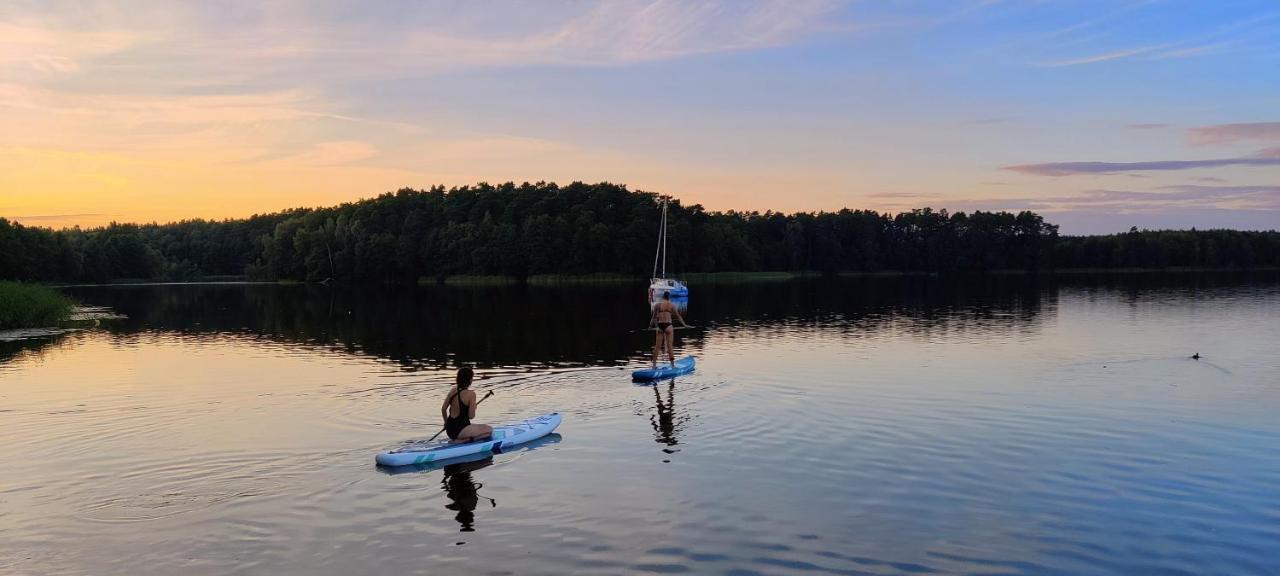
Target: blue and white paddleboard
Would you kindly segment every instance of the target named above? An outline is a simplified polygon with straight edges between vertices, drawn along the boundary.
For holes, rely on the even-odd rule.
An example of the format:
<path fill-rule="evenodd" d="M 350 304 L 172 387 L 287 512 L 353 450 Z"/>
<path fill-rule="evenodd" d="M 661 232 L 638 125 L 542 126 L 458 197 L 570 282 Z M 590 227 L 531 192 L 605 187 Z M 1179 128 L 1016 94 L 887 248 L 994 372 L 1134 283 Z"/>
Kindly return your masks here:
<path fill-rule="evenodd" d="M 492 435 L 488 439 L 464 443 L 454 443 L 447 440 L 428 441 L 418 440 L 406 441 L 395 449 L 377 454 L 375 460 L 378 465 L 389 466 L 399 466 L 430 463 L 480 453 L 499 453 L 505 448 L 520 445 L 545 436 L 555 430 L 561 422 L 561 414 L 551 413 L 518 422 L 494 427 Z"/>
<path fill-rule="evenodd" d="M 390 475 L 396 475 L 426 472 L 443 469 L 447 470 L 451 465 L 465 466 L 469 464 L 481 464 L 477 469 L 487 462 L 491 464 L 495 455 L 493 452 L 484 452 L 443 460 L 438 460 L 422 464 L 398 466 L 378 466 L 379 472 Z M 559 443 L 562 437 L 554 432 L 541 438 L 510 447 L 503 446 L 502 454 L 508 455 L 535 450 L 543 446 Z"/>
<path fill-rule="evenodd" d="M 655 368 L 649 368 L 632 371 L 633 380 L 641 381 L 664 379 L 687 374 L 693 371 L 695 366 L 695 359 L 691 356 L 686 356 L 675 361 L 674 364 L 660 365 Z"/>

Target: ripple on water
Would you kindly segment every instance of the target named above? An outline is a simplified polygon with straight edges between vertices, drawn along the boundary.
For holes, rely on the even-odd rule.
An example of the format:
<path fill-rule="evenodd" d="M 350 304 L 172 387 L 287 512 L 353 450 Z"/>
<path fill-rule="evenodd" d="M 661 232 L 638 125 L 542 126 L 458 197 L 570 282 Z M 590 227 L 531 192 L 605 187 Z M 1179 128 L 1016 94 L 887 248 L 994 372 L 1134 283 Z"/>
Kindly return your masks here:
<path fill-rule="evenodd" d="M 645 361 L 638 355 L 601 367 L 547 363 L 482 368 L 478 388 L 495 390 L 481 414 L 495 422 L 555 410 L 565 414 L 561 441 L 460 466 L 383 474 L 370 461 L 381 447 L 436 432 L 438 403 L 454 377 L 428 359 L 376 357 L 373 342 L 334 345 L 328 332 L 301 346 L 276 330 L 264 335 L 154 332 L 114 335 L 90 331 L 67 337 L 47 353 L 5 364 L 0 414 L 0 573 L 292 573 L 443 572 L 520 573 L 912 574 L 1271 573 L 1280 529 L 1276 364 L 1265 343 L 1276 337 L 1274 295 L 1226 315 L 1159 303 L 1161 316 L 1144 315 L 1142 298 L 1080 294 L 1057 297 L 1033 322 L 1021 310 L 966 304 L 943 309 L 781 311 L 711 325 L 696 341 L 699 370 L 675 380 L 635 387 L 627 372 Z M 1189 363 L 1153 346 L 1190 347 L 1192 338 L 1223 341 L 1210 366 Z"/>

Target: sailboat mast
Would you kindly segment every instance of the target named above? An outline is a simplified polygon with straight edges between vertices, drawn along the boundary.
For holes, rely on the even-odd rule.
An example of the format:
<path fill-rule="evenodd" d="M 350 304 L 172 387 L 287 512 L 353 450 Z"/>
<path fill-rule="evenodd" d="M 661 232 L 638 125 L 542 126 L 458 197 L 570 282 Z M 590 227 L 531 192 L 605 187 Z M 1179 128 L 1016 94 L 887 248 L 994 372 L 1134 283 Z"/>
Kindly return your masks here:
<path fill-rule="evenodd" d="M 665 207 L 665 199 L 663 202 L 663 211 L 660 220 L 660 227 L 657 247 L 655 251 L 655 257 L 652 278 L 657 278 L 659 262 L 659 258 L 662 254 L 664 245 L 665 235 L 666 216 Z M 663 265 L 664 275 L 665 273 L 665 257 L 664 260 Z"/>
<path fill-rule="evenodd" d="M 665 200 L 663 205 L 662 226 L 662 278 L 665 278 L 665 268 L 667 257 L 667 203 Z"/>

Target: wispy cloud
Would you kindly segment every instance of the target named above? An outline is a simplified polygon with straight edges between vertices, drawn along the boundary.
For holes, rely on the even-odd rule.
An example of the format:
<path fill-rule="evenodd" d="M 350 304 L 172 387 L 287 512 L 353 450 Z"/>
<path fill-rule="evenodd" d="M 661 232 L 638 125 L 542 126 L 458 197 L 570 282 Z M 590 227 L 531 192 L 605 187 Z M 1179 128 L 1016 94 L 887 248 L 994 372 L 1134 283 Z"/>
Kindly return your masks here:
<path fill-rule="evenodd" d="M 307 149 L 335 141 L 369 141 L 371 132 L 388 130 L 421 136 L 426 122 L 389 121 L 350 111 L 374 99 L 340 89 L 377 78 L 418 81 L 435 73 L 462 69 L 553 66 L 611 67 L 715 53 L 754 50 L 805 40 L 831 26 L 825 16 L 840 5 L 840 0 L 717 0 L 705 2 L 605 0 L 601 2 L 494 6 L 466 3 L 451 7 L 427 4 L 368 7 L 355 13 L 339 6 L 273 2 L 270 6 L 218 9 L 203 5 L 167 5 L 121 2 L 88 2 L 72 11 L 34 5 L 0 9 L 0 126 L 0 144 L 66 148 L 70 139 L 85 149 L 168 147 L 178 141 L 204 149 L 269 148 L 222 155 L 227 162 L 267 154 L 332 154 Z M 354 126 L 317 128 L 324 123 L 345 122 Z"/>
<path fill-rule="evenodd" d="M 1276 31 L 1275 23 L 1280 17 L 1280 13 L 1272 12 L 1257 15 L 1178 37 L 1171 37 L 1161 41 L 1139 46 L 1118 47 L 1090 54 L 1042 61 L 1039 65 L 1043 67 L 1067 67 L 1130 59 L 1153 60 L 1173 60 L 1257 49 L 1266 44 Z M 1118 26 L 1109 37 L 1124 42 L 1132 35 L 1130 29 Z M 1091 26 L 1092 21 L 1071 26 L 1057 33 L 1061 35 L 1070 34 Z M 1136 8 L 1152 6 L 1155 2 L 1144 2 L 1130 5 Z M 1096 44 L 1108 40 L 1106 35 L 1100 38 L 1093 38 L 1091 44 Z"/>
<path fill-rule="evenodd" d="M 1146 191 L 1120 190 L 1086 190 L 1075 193 L 1036 197 L 1031 196 L 998 198 L 956 199 L 939 198 L 934 195 L 899 195 L 900 200 L 882 204 L 882 209 L 901 210 L 924 206 L 964 211 L 1010 211 L 1031 210 L 1045 215 L 1048 220 L 1060 226 L 1063 234 L 1103 234 L 1123 231 L 1135 226 L 1153 229 L 1222 228 L 1265 230 L 1275 230 L 1280 223 L 1280 185 L 1213 187 L 1183 185 L 1162 187 Z"/>
<path fill-rule="evenodd" d="M 154 39 L 153 50 L 171 46 L 184 56 L 179 60 L 148 56 L 147 61 L 164 67 L 197 65 L 216 77 L 237 78 L 275 74 L 314 79 L 378 76 L 393 77 L 471 68 L 549 65 L 586 66 L 617 66 L 707 54 L 766 48 L 807 39 L 829 27 L 825 17 L 842 3 L 838 0 L 712 0 L 707 2 L 607 0 L 595 3 L 505 4 L 498 10 L 483 3 L 463 3 L 446 8 L 435 4 L 372 7 L 354 19 L 348 12 L 302 4 L 278 4 L 246 21 L 227 22 L 215 14 L 200 14 L 188 37 L 170 36 Z"/>
<path fill-rule="evenodd" d="M 284 158 L 285 161 L 312 166 L 332 166 L 352 163 L 371 158 L 377 155 L 378 151 L 376 147 L 366 142 L 356 141 L 330 141 L 317 143 L 302 153 Z"/>
<path fill-rule="evenodd" d="M 76 220 L 88 217 L 98 217 L 104 215 L 99 213 L 77 213 L 75 214 L 30 215 L 22 215 L 9 217 L 12 219 L 21 222 L 38 222 L 55 221 Z"/>
<path fill-rule="evenodd" d="M 1163 191 L 1160 195 L 1167 200 L 1194 202 L 1212 202 L 1215 207 L 1224 207 L 1258 209 L 1280 209 L 1280 185 L 1234 186 L 1188 185 L 1163 186 L 1156 189 Z"/>
<path fill-rule="evenodd" d="M 1104 190 L 1091 190 L 1072 195 L 1023 199 L 1036 208 L 1060 210 L 1093 207 L 1103 207 L 1129 211 L 1195 207 L 1266 210 L 1280 209 L 1280 186 L 1265 185 L 1259 186 L 1221 186 L 1178 185 L 1157 187 L 1154 191 Z"/>
<path fill-rule="evenodd" d="M 1229 40 L 1177 48 L 1161 51 L 1150 57 L 1155 60 L 1163 60 L 1194 57 L 1223 52 L 1232 47 L 1237 45 L 1239 42 Z"/>
<path fill-rule="evenodd" d="M 1157 53 L 1168 48 L 1168 44 L 1153 45 L 1121 49 L 1085 56 L 1059 60 L 1043 62 L 1039 65 L 1045 67 L 1066 67 L 1097 63 L 1130 58 L 1137 56 Z"/>
<path fill-rule="evenodd" d="M 86 60 L 122 51 L 137 43 L 138 35 L 122 30 L 79 30 L 54 27 L 33 18 L 7 21 L 0 20 L 0 71 L 6 71 L 10 77 L 47 73 L 71 73 L 79 71 Z"/>
<path fill-rule="evenodd" d="M 1243 141 L 1280 141 L 1280 122 L 1256 122 L 1252 123 L 1238 123 L 1213 125 L 1190 128 L 1190 139 L 1194 144 L 1203 145 L 1231 143 Z"/>
<path fill-rule="evenodd" d="M 614 67 L 708 54 L 757 50 L 807 40 L 824 33 L 845 33 L 829 15 L 843 4 L 841 0 L 717 0 L 693 3 L 674 0 L 607 0 L 591 3 L 484 4 L 468 3 L 447 6 L 437 3 L 386 4 L 354 10 L 335 4 L 279 2 L 270 5 L 215 8 L 210 5 L 91 0 L 69 10 L 38 4 L 0 8 L 0 83 L 72 95 L 101 91 L 143 99 L 213 94 L 211 98 L 300 91 L 316 96 L 333 87 L 372 80 L 411 79 L 459 70 L 549 66 Z"/>
<path fill-rule="evenodd" d="M 1141 58 L 1149 60 L 1164 60 L 1186 58 L 1207 55 L 1224 51 L 1236 42 L 1223 41 L 1206 44 L 1189 46 L 1167 43 L 1121 49 L 1079 57 L 1043 62 L 1039 65 L 1046 67 L 1065 67 L 1099 63 L 1108 61 Z"/>
<path fill-rule="evenodd" d="M 1149 190 L 1092 189 L 1069 194 L 957 200 L 943 198 L 933 194 L 883 194 L 874 196 L 904 201 L 912 206 L 942 201 L 948 208 L 966 210 L 1032 210 L 1048 212 L 1091 210 L 1110 210 L 1128 212 L 1148 212 L 1177 209 L 1280 210 L 1280 185 L 1236 186 L 1187 185 L 1162 186 Z"/>
<path fill-rule="evenodd" d="M 1135 162 L 1058 162 L 1004 166 L 1003 170 L 1042 176 L 1105 175 L 1150 171 L 1171 171 L 1234 166 L 1280 166 L 1280 156 L 1261 154 L 1257 156 L 1195 160 L 1174 160 Z"/>
<path fill-rule="evenodd" d="M 796 39 L 796 35 L 816 24 L 822 15 L 834 7 L 835 3 L 826 0 L 731 2 L 710 2 L 692 3 L 674 0 L 661 0 L 648 3 L 606 1 L 586 16 L 573 20 L 545 38 L 543 47 L 556 58 L 593 60 L 597 63 L 618 63 L 671 58 L 692 54 L 749 49 L 775 45 Z"/>
<path fill-rule="evenodd" d="M 1212 208 L 1167 208 L 1151 210 L 1119 210 L 1108 207 L 1098 207 L 1056 212 L 1049 218 L 1052 222 L 1061 226 L 1060 230 L 1063 235 L 1120 233 L 1134 227 L 1155 230 L 1185 230 L 1190 228 L 1207 229 L 1261 230 L 1277 230 L 1276 222 L 1280 222 L 1280 210 L 1243 210 Z"/>

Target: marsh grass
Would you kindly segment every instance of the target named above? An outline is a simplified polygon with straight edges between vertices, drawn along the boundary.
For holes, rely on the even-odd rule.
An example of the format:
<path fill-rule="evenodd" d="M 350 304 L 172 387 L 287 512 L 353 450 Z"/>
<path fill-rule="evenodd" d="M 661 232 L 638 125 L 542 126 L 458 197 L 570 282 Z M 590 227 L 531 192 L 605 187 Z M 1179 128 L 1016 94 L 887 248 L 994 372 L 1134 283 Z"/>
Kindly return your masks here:
<path fill-rule="evenodd" d="M 67 319 L 71 312 L 74 304 L 72 300 L 57 290 L 43 286 L 4 281 L 0 281 L 0 329 L 28 328 L 53 326 Z"/>
<path fill-rule="evenodd" d="M 451 286 L 502 286 L 519 284 L 519 278 L 514 276 L 498 275 L 456 275 L 443 278 L 443 284 Z"/>
<path fill-rule="evenodd" d="M 528 276 L 526 283 L 530 285 L 541 286 L 575 285 L 588 284 L 610 285 L 646 282 L 643 277 L 631 275 L 607 273 L 597 273 L 580 275 L 566 274 L 544 274 Z"/>
<path fill-rule="evenodd" d="M 736 283 L 773 282 L 786 281 L 813 276 L 821 276 L 817 273 L 799 272 L 716 272 L 712 273 L 693 273 L 672 276 L 689 284 L 704 283 L 723 283 L 727 284 Z"/>

